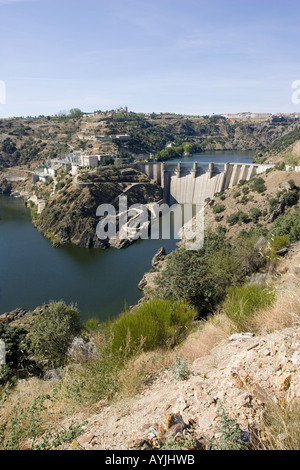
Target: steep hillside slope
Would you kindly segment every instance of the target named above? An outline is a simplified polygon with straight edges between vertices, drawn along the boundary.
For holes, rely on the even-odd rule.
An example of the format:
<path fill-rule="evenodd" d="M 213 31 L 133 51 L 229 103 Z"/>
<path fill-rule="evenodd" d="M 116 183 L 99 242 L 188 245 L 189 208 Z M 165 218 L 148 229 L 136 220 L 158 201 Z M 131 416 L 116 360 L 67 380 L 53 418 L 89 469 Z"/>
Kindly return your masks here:
<path fill-rule="evenodd" d="M 241 121 L 215 117 L 204 117 L 184 116 L 168 114 L 154 114 L 150 115 L 130 113 L 126 114 L 113 112 L 96 114 L 92 117 L 86 116 L 42 116 L 35 118 L 24 118 L 4 119 L 0 120 L 0 168 L 21 165 L 31 166 L 31 164 L 41 163 L 50 158 L 60 157 L 64 154 L 73 150 L 83 150 L 89 153 L 112 153 L 117 154 L 128 153 L 133 155 L 155 153 L 161 150 L 169 143 L 181 143 L 185 141 L 195 142 L 204 149 L 211 150 L 228 150 L 232 149 L 249 150 L 263 149 L 294 128 L 295 123 L 287 119 L 276 123 L 271 119 Z M 127 134 L 131 137 L 129 141 L 124 141 L 116 136 Z"/>

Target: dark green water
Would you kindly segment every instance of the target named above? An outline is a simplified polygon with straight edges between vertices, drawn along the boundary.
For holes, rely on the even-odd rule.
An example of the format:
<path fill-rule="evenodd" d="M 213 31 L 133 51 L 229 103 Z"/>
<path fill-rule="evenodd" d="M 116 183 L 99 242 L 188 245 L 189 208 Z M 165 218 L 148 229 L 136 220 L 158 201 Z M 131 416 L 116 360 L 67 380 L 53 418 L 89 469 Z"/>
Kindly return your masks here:
<path fill-rule="evenodd" d="M 62 299 L 68 302 L 76 302 L 81 313 L 83 319 L 95 316 L 103 320 L 115 316 L 122 311 L 125 301 L 129 305 L 136 303 L 141 296 L 137 286 L 144 273 L 151 268 L 151 260 L 161 246 L 165 246 L 167 251 L 172 251 L 176 246 L 176 240 L 148 240 L 140 241 L 125 250 L 108 249 L 104 250 L 79 248 L 72 245 L 55 248 L 35 229 L 31 222 L 30 214 L 22 200 L 0 195 L 0 315 L 17 307 L 30 309 L 49 301 Z"/>
<path fill-rule="evenodd" d="M 122 311 L 125 303 L 132 306 L 142 297 L 137 287 L 144 273 L 151 268 L 151 260 L 160 247 L 164 246 L 167 252 L 174 250 L 178 240 L 148 240 L 140 241 L 127 249 L 119 250 L 114 249 L 104 250 L 78 248 L 74 246 L 63 246 L 55 249 L 32 225 L 29 211 L 25 206 L 22 200 L 0 195 L 0 315 L 21 306 L 29 310 L 52 300 L 63 300 L 68 303 L 73 302 L 77 303 L 83 320 L 92 317 L 96 317 L 102 320 L 114 317 Z M 246 163 L 250 159 L 249 155 L 240 155 L 239 160 Z M 215 160 L 210 153 L 210 160 Z M 222 157 L 227 160 L 227 153 Z"/>

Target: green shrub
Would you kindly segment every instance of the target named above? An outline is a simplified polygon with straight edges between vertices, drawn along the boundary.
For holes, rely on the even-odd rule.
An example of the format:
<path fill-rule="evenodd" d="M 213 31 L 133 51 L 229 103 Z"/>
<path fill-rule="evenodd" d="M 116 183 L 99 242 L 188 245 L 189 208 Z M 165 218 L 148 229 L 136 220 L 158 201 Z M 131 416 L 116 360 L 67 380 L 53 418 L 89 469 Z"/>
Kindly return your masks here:
<path fill-rule="evenodd" d="M 80 335 L 80 327 L 78 311 L 74 305 L 67 306 L 63 301 L 58 302 L 53 302 L 46 306 L 36 318 L 30 332 L 31 349 L 35 360 L 41 365 L 46 368 L 56 368 L 64 365 L 66 360 L 66 354 L 75 336 Z"/>
<path fill-rule="evenodd" d="M 225 410 L 221 409 L 219 424 L 218 432 L 219 438 L 213 438 L 210 443 L 209 450 L 229 451 L 246 450 L 250 447 L 243 441 L 242 436 L 242 431 L 240 427 L 236 421 L 232 418 L 228 416 Z"/>
<path fill-rule="evenodd" d="M 240 203 L 244 205 L 245 205 L 249 202 L 249 198 L 246 198 L 248 197 L 244 195 L 241 199 L 242 200 L 238 201 Z"/>
<path fill-rule="evenodd" d="M 277 236 L 283 236 L 287 235 L 291 243 L 294 243 L 300 240 L 300 211 L 297 207 L 293 212 L 281 216 L 276 219 L 272 225 L 272 227 L 270 230 L 270 235 Z"/>
<path fill-rule="evenodd" d="M 59 182 L 58 182 L 56 186 L 56 190 L 58 191 L 65 187 L 65 182 L 61 181 Z"/>
<path fill-rule="evenodd" d="M 264 179 L 260 177 L 256 178 L 255 178 L 252 183 L 252 189 L 259 193 L 261 193 L 265 192 L 267 188 L 266 187 Z"/>
<path fill-rule="evenodd" d="M 9 421 L 3 421 L 0 425 L 0 450 L 21 450 L 21 445 L 26 439 L 30 439 L 34 442 L 38 437 L 42 430 L 42 415 L 45 409 L 43 405 L 46 398 L 45 396 L 40 396 L 35 399 L 25 408 L 20 407 L 19 405 L 15 405 L 11 411 Z"/>
<path fill-rule="evenodd" d="M 261 211 L 257 208 L 251 208 L 249 214 L 251 218 L 254 223 L 257 223 L 262 214 L 261 215 Z"/>
<path fill-rule="evenodd" d="M 275 169 L 281 171 L 285 171 L 286 166 L 284 162 L 280 162 L 282 163 L 279 163 L 275 165 Z"/>
<path fill-rule="evenodd" d="M 287 182 L 289 183 L 291 190 L 292 190 L 297 188 L 294 180 L 292 179 Z"/>
<path fill-rule="evenodd" d="M 240 195 L 241 197 L 241 192 L 240 191 L 236 191 L 233 195 L 233 199 L 234 197 L 235 199 L 239 197 Z"/>
<path fill-rule="evenodd" d="M 278 197 L 274 198 L 271 198 L 269 201 L 269 208 L 270 212 L 271 212 L 275 211 L 279 203 L 280 202 Z"/>
<path fill-rule="evenodd" d="M 187 380 L 189 376 L 189 370 L 188 363 L 177 356 L 176 355 L 175 359 L 173 368 L 172 368 L 174 380 L 176 381 L 180 381 Z"/>
<path fill-rule="evenodd" d="M 209 232 L 206 235 L 203 248 L 197 251 L 191 251 L 180 248 L 169 255 L 165 269 L 158 275 L 155 281 L 157 295 L 162 298 L 180 300 L 184 299 L 191 305 L 197 308 L 200 315 L 204 315 L 214 310 L 218 303 L 222 301 L 226 293 L 226 288 L 233 283 L 237 282 L 252 272 L 260 268 L 264 262 L 254 245 L 258 238 L 241 238 L 232 244 L 226 238 L 223 226 L 217 233 Z"/>
<path fill-rule="evenodd" d="M 198 313 L 183 302 L 175 302 L 172 300 L 152 299 L 137 308 L 134 312 L 130 311 L 126 311 L 111 324 L 112 344 L 112 351 L 130 356 L 138 350 L 148 351 L 157 348 L 166 348 L 173 347 L 184 339 L 187 333 L 191 329 L 192 323 Z"/>
<path fill-rule="evenodd" d="M 285 154 L 284 157 L 286 164 L 294 168 L 296 166 L 299 164 L 299 160 L 300 160 L 298 155 L 292 152 L 289 152 Z"/>
<path fill-rule="evenodd" d="M 213 208 L 213 210 L 214 214 L 218 214 L 225 211 L 226 207 L 224 205 L 220 204 L 216 205 Z"/>
<path fill-rule="evenodd" d="M 234 225 L 236 224 L 241 225 L 242 223 L 246 223 L 250 220 L 249 219 L 248 215 L 241 211 L 237 211 L 239 212 L 234 213 L 227 217 L 226 222 L 230 225 Z"/>
<path fill-rule="evenodd" d="M 95 318 L 89 318 L 83 325 L 83 329 L 88 332 L 93 331 L 97 331 L 99 327 L 99 319 Z"/>
<path fill-rule="evenodd" d="M 287 192 L 283 194 L 283 197 L 285 202 L 287 206 L 292 206 L 297 204 L 299 199 L 298 189 L 294 189 L 292 190 Z"/>
<path fill-rule="evenodd" d="M 284 235 L 282 236 L 272 236 L 270 241 L 270 245 L 271 251 L 275 253 L 280 250 L 288 246 L 290 242 L 289 239 L 288 235 Z"/>
<path fill-rule="evenodd" d="M 265 308 L 271 305 L 274 300 L 275 296 L 274 292 L 268 289 L 255 284 L 247 285 L 233 287 L 229 287 L 227 290 L 227 297 L 223 304 L 223 308 L 225 313 L 236 326 L 238 330 L 242 331 L 249 328 L 249 321 L 254 313 L 259 309 Z"/>
<path fill-rule="evenodd" d="M 8 380 L 22 372 L 26 371 L 30 364 L 29 358 L 27 338 L 27 331 L 21 328 L 0 323 L 0 340 L 4 342 L 6 355 L 6 364 L 0 365 L 0 384 L 5 384 Z"/>

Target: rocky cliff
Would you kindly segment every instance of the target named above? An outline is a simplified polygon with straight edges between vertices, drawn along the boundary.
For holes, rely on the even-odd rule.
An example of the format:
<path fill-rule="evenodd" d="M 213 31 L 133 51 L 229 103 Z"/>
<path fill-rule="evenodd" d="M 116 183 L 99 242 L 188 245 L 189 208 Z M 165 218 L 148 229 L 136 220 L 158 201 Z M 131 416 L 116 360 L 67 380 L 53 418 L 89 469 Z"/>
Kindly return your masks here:
<path fill-rule="evenodd" d="M 136 203 L 145 204 L 162 200 L 162 189 L 152 182 L 144 175 L 134 170 L 130 174 L 114 169 L 105 169 L 97 171 L 86 172 L 64 183 L 63 188 L 50 197 L 44 210 L 34 220 L 36 227 L 56 246 L 60 244 L 72 243 L 80 247 L 93 248 L 107 248 L 111 245 L 111 240 L 99 240 L 96 234 L 96 227 L 99 220 L 96 216 L 96 212 L 99 205 L 109 203 L 113 204 L 118 212 L 118 197 L 124 195 L 128 200 L 128 207 Z M 124 247 L 124 241 L 113 243 L 116 248 Z"/>

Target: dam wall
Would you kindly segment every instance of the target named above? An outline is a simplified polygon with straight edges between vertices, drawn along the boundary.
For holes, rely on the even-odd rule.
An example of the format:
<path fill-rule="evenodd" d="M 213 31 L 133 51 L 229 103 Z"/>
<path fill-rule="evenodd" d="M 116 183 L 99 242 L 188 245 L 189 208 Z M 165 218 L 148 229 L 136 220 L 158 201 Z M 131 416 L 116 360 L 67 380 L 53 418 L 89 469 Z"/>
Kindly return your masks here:
<path fill-rule="evenodd" d="M 212 163 L 206 164 L 194 162 L 186 163 L 155 163 L 137 163 L 136 168 L 147 175 L 150 179 L 154 180 L 164 188 L 164 199 L 166 203 L 171 204 L 177 203 L 182 204 L 198 204 L 203 205 L 207 198 L 212 198 L 215 193 L 222 192 L 233 187 L 243 180 L 249 180 L 253 177 L 260 174 L 275 165 L 246 164 L 232 163 L 218 164 Z"/>

